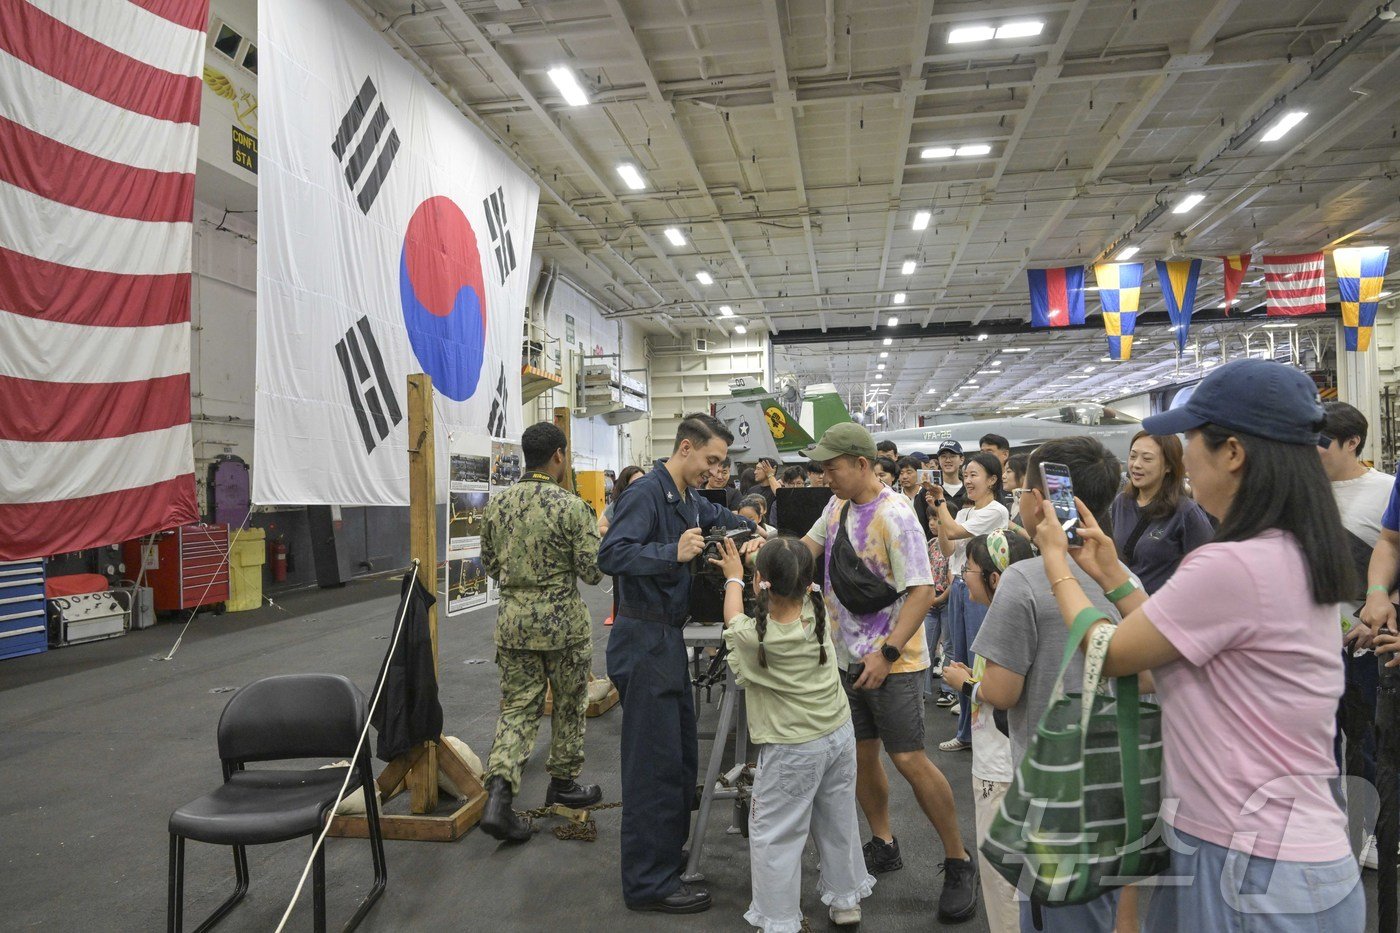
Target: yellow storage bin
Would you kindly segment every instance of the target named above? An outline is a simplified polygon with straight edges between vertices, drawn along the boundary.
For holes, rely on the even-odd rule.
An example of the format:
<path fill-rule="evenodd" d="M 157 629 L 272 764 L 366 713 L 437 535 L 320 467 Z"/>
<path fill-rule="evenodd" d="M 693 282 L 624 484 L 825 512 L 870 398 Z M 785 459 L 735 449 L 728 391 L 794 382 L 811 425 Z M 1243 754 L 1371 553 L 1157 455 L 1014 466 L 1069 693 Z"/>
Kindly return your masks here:
<path fill-rule="evenodd" d="M 265 530 L 260 528 L 249 528 L 234 532 L 236 538 L 233 542 L 230 554 L 230 595 L 225 608 L 231 612 L 252 610 L 260 607 L 262 602 L 262 568 L 266 558 Z"/>

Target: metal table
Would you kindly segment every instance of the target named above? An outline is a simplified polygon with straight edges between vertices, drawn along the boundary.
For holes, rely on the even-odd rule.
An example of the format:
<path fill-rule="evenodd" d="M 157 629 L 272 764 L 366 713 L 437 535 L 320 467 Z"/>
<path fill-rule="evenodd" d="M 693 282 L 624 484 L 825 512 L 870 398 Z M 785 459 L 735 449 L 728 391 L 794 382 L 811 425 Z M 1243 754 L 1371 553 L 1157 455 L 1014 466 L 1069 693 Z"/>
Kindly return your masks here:
<path fill-rule="evenodd" d="M 742 689 L 738 686 L 732 668 L 726 668 L 718 725 L 711 745 L 699 808 L 691 835 L 689 857 L 681 879 L 686 882 L 704 881 L 704 876 L 699 869 L 704 849 L 705 833 L 713 803 L 717 799 L 736 799 L 741 795 L 734 783 L 747 768 L 747 726 Z M 721 646 L 723 626 L 717 625 L 689 625 L 682 630 L 686 646 L 701 649 Z M 720 773 L 725 745 L 732 730 L 734 737 L 734 765 L 722 778 Z M 725 833 L 738 835 L 743 830 L 733 822 Z M 698 717 L 700 688 L 696 687 L 696 708 Z"/>

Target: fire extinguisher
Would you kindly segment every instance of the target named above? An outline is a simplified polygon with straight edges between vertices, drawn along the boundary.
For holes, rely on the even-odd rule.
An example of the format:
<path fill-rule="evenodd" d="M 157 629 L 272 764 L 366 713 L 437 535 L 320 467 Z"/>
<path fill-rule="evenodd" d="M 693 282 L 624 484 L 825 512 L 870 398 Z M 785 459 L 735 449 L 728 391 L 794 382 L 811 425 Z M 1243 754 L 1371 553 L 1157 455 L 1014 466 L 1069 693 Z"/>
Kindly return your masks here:
<path fill-rule="evenodd" d="M 277 539 L 268 543 L 270 555 L 269 560 L 271 567 L 272 578 L 274 582 L 284 582 L 287 576 L 288 554 L 288 547 L 283 539 Z"/>

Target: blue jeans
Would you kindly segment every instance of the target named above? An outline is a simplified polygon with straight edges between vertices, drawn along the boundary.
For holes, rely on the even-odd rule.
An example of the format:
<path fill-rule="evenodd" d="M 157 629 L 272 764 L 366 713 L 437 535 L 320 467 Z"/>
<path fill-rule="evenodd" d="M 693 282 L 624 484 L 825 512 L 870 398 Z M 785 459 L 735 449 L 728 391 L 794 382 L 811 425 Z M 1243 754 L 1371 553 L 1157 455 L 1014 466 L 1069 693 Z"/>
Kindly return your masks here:
<path fill-rule="evenodd" d="M 1331 862 L 1292 862 L 1253 857 L 1174 830 L 1170 869 L 1158 881 L 1168 878 L 1183 879 L 1184 884 L 1155 883 L 1142 927 L 1146 933 L 1177 933 L 1183 931 L 1294 933 L 1329 931 L 1358 931 L 1365 928 L 1365 900 L 1358 864 L 1352 855 Z"/>
<path fill-rule="evenodd" d="M 952 647 L 951 652 L 953 660 L 972 667 L 972 660 L 970 647 L 982 623 L 988 608 L 972 601 L 966 584 L 961 577 L 954 577 L 949 601 Z M 962 703 L 959 714 L 957 738 L 964 743 L 971 743 L 971 704 Z"/>
<path fill-rule="evenodd" d="M 937 664 L 938 645 L 943 633 L 944 620 L 947 614 L 947 602 L 943 605 L 931 608 L 927 613 L 924 625 L 925 629 L 926 643 L 931 665 L 925 691 L 925 697 L 935 697 L 939 691 L 948 691 L 940 678 L 933 675 L 932 666 Z"/>

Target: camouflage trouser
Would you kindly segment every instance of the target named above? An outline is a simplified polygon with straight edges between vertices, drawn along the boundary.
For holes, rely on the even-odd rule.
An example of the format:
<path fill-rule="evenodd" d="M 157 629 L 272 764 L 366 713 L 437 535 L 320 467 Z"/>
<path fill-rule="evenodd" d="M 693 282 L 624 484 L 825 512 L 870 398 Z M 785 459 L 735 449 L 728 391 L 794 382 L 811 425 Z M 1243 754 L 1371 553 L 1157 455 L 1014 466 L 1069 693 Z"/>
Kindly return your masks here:
<path fill-rule="evenodd" d="M 532 752 L 543 713 L 547 681 L 552 689 L 553 708 L 551 730 L 552 736 L 547 770 L 552 777 L 574 779 L 582 770 L 584 730 L 588 700 L 587 688 L 592 659 L 591 643 L 584 642 L 575 646 L 553 651 L 538 651 L 498 648 L 496 662 L 499 670 L 502 699 L 500 715 L 487 769 L 487 777 L 502 776 L 518 794 L 523 765 Z"/>

